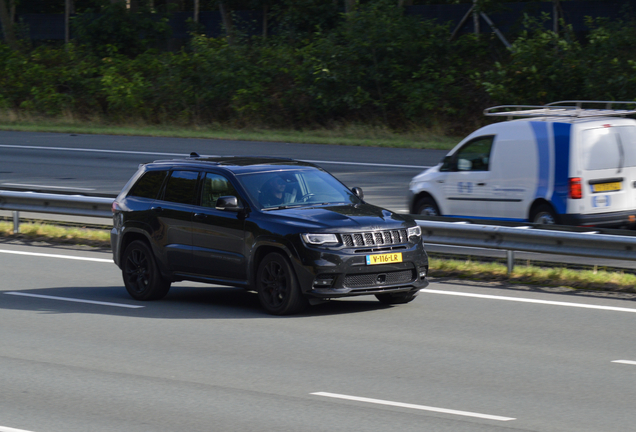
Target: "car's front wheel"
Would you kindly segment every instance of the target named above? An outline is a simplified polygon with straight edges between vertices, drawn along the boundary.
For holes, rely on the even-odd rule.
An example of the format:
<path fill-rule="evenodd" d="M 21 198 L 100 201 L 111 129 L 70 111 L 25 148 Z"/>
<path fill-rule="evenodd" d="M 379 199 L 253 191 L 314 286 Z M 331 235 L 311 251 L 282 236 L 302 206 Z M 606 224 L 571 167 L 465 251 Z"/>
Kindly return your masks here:
<path fill-rule="evenodd" d="M 427 196 L 420 198 L 417 202 L 415 206 L 415 212 L 420 215 L 427 216 L 441 216 L 439 208 L 433 198 Z"/>
<path fill-rule="evenodd" d="M 269 313 L 277 315 L 283 315 L 297 313 L 301 311 L 308 305 L 308 301 L 301 291 L 296 276 L 290 263 L 285 257 L 278 253 L 272 252 L 265 256 L 258 268 L 256 281 L 258 296 L 263 308 Z"/>
<path fill-rule="evenodd" d="M 125 286 L 127 291 L 134 299 L 143 301 L 150 300 L 157 300 L 163 298 L 168 292 L 170 288 L 170 281 L 163 278 L 159 271 L 153 254 L 149 246 L 143 241 L 136 240 L 130 243 L 125 250 L 122 261 L 122 272 Z"/>

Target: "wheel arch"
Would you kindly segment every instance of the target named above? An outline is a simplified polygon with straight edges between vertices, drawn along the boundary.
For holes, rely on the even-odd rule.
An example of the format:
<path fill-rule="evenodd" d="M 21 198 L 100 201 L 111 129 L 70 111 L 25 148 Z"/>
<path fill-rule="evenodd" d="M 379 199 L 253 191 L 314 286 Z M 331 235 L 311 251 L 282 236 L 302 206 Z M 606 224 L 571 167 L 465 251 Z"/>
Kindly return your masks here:
<path fill-rule="evenodd" d="M 254 251 L 250 262 L 249 273 L 249 286 L 253 288 L 255 285 L 256 277 L 259 266 L 264 257 L 271 253 L 279 253 L 289 260 L 292 265 L 293 270 L 294 268 L 294 256 L 288 247 L 280 243 L 266 242 L 257 246 Z"/>
<path fill-rule="evenodd" d="M 416 210 L 417 212 L 416 206 L 419 201 L 424 198 L 429 198 L 433 200 L 440 212 L 440 213 L 444 214 L 440 206 L 439 202 L 430 192 L 426 191 L 422 191 L 415 195 L 414 195 L 413 199 L 410 204 L 410 208 L 409 210 L 411 214 L 416 214 Z"/>
<path fill-rule="evenodd" d="M 141 232 L 132 230 L 134 231 L 127 231 L 122 237 L 117 254 L 118 262 L 121 263 L 123 255 L 127 247 L 134 241 L 139 240 L 145 242 L 150 248 L 152 251 L 152 245 L 148 236 Z"/>
<path fill-rule="evenodd" d="M 534 201 L 530 207 L 530 208 L 527 215 L 527 220 L 531 222 L 534 215 L 538 208 L 542 206 L 548 206 L 553 212 L 557 217 L 559 216 L 551 202 L 543 198 L 538 198 L 534 200 Z"/>

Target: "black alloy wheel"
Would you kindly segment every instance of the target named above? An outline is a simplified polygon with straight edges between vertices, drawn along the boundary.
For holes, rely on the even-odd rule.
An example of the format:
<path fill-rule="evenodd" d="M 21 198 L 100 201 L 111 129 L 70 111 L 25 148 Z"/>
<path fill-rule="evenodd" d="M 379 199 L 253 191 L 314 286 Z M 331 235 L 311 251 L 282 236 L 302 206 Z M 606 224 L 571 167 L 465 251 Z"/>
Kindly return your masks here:
<path fill-rule="evenodd" d="M 146 243 L 136 240 L 129 244 L 124 253 L 122 263 L 122 272 L 125 286 L 128 292 L 134 299 L 143 301 L 150 300 L 157 300 L 163 298 L 168 292 L 170 288 L 170 282 L 164 279 L 158 270 L 153 253 Z"/>
<path fill-rule="evenodd" d="M 256 281 L 258 294 L 259 299 L 264 309 L 269 313 L 276 315 L 284 315 L 297 313 L 301 311 L 308 305 L 308 301 L 302 294 L 295 274 L 289 262 L 285 257 L 278 253 L 269 253 L 261 262 L 258 268 Z"/>

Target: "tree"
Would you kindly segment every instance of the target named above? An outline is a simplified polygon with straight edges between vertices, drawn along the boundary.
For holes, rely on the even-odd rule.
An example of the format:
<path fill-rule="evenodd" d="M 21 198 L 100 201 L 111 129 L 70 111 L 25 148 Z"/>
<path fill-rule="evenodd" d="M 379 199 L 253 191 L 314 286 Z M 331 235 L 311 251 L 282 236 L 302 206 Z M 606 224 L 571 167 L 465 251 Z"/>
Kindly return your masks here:
<path fill-rule="evenodd" d="M 15 34 L 14 28 L 13 21 L 9 12 L 8 5 L 6 0 L 0 0 L 0 23 L 2 26 L 4 38 L 6 43 L 10 48 L 14 50 L 18 50 L 19 46 Z"/>

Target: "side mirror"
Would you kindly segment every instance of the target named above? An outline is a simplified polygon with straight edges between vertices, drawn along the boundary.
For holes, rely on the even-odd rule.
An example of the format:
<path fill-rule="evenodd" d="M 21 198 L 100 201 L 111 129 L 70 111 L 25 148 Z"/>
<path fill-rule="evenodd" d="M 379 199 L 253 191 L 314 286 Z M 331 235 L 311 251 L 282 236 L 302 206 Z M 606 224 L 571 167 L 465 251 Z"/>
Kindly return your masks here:
<path fill-rule="evenodd" d="M 232 211 L 237 212 L 243 209 L 243 206 L 239 204 L 237 197 L 233 196 L 225 196 L 218 198 L 215 208 L 218 210 L 228 211 Z"/>
<path fill-rule="evenodd" d="M 353 187 L 351 190 L 355 196 L 356 195 L 360 200 L 364 199 L 364 195 L 363 190 L 359 187 Z"/>

